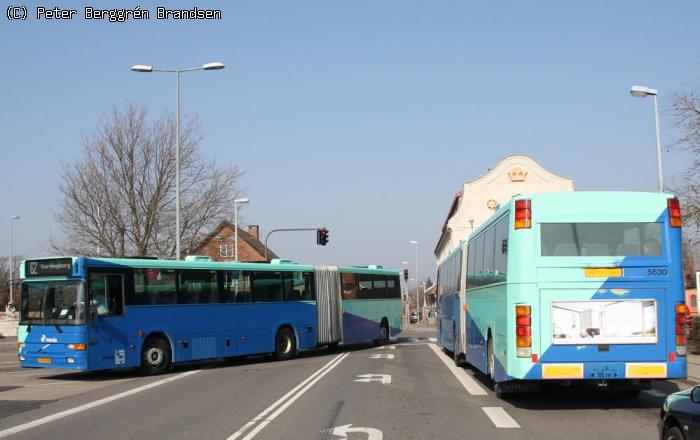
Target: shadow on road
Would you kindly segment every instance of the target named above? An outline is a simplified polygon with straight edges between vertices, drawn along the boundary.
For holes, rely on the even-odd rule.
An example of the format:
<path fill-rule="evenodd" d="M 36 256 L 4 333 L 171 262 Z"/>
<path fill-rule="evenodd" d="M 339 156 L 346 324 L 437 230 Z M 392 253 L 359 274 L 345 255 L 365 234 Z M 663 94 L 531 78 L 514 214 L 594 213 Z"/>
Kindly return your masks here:
<path fill-rule="evenodd" d="M 635 398 L 625 398 L 617 395 L 606 388 L 598 387 L 594 382 L 574 383 L 570 385 L 548 382 L 543 382 L 541 392 L 522 393 L 507 396 L 502 399 L 517 408 L 529 410 L 551 410 L 612 409 L 631 409 L 660 408 L 665 398 L 658 393 L 669 394 L 686 388 L 674 382 L 668 381 L 653 381 L 653 394 L 642 392 Z M 465 370 L 487 389 L 492 390 L 492 383 L 489 377 L 469 365 Z"/>

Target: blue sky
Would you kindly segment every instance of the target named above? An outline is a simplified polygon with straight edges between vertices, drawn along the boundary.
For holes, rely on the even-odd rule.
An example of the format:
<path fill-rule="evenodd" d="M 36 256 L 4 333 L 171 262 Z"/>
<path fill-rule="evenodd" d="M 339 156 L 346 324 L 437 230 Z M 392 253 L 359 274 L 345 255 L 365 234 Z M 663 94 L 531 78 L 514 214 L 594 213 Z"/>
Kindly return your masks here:
<path fill-rule="evenodd" d="M 49 238 L 61 236 L 53 217 L 60 195 L 58 189 L 61 165 L 80 158 L 82 140 L 93 132 L 101 117 L 115 105 L 145 102 L 156 116 L 175 107 L 175 77 L 163 74 L 136 74 L 129 70 L 130 65 L 195 66 L 211 61 L 225 62 L 225 71 L 184 73 L 181 84 L 183 115 L 198 116 L 205 138 L 202 152 L 223 164 L 235 164 L 246 171 L 241 183 L 252 203 L 241 212 L 245 223 L 260 224 L 263 233 L 275 227 L 327 226 L 330 230 L 330 246 L 317 247 L 314 234 L 273 236 L 269 245 L 279 254 L 302 262 L 336 264 L 378 264 L 398 268 L 407 259 L 412 270 L 415 258 L 410 240 L 419 240 L 421 277 L 434 274 L 433 250 L 453 196 L 463 181 L 476 178 L 508 154 L 528 154 L 554 173 L 572 178 L 578 190 L 655 190 L 657 183 L 652 100 L 631 99 L 627 90 L 635 83 L 660 89 L 662 107 L 668 107 L 670 94 L 700 83 L 700 59 L 693 43 L 700 41 L 700 3 L 691 0 L 671 2 L 617 1 L 558 2 L 376 1 L 212 1 L 206 6 L 222 9 L 222 21 L 155 21 L 155 5 L 191 7 L 194 2 L 95 2 L 94 8 L 138 6 L 152 9 L 151 21 L 119 23 L 87 22 L 80 17 L 66 22 L 1 20 L 0 37 L 6 47 L 0 68 L 3 89 L 0 123 L 3 170 L 0 181 L 0 254 L 9 252 L 9 215 L 23 216 L 15 225 L 15 254 L 44 256 Z M 666 181 L 678 178 L 691 162 L 690 154 L 673 147 L 663 155 Z M 669 144 L 677 137 L 668 114 L 662 114 L 662 143 Z M 63 1 L 61 6 L 81 8 L 87 3 Z"/>

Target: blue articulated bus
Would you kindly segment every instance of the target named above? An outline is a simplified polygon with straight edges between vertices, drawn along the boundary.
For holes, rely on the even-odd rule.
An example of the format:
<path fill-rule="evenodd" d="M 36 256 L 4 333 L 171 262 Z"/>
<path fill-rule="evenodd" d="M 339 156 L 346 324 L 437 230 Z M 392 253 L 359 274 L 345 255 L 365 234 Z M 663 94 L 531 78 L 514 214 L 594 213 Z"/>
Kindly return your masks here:
<path fill-rule="evenodd" d="M 497 395 L 537 387 L 544 381 L 596 381 L 598 385 L 631 396 L 650 386 L 651 379 L 686 378 L 686 310 L 682 272 L 680 207 L 677 199 L 670 194 L 631 192 L 568 192 L 518 196 L 497 209 L 492 217 L 477 229 L 440 264 L 438 271 L 439 310 L 438 343 L 453 355 L 457 365 L 466 362 L 491 377 Z"/>
<path fill-rule="evenodd" d="M 274 260 L 270 263 L 229 263 L 213 262 L 206 257 L 190 256 L 185 261 L 78 257 L 45 258 L 23 261 L 21 265 L 21 325 L 26 326 L 27 334 L 19 353 L 21 367 L 56 368 L 93 371 L 137 366 L 144 374 L 159 374 L 176 362 L 272 353 L 280 360 L 294 357 L 299 349 L 366 341 L 385 342 L 401 330 L 401 303 L 398 272 L 375 266 L 315 266 L 296 264 L 288 260 Z"/>

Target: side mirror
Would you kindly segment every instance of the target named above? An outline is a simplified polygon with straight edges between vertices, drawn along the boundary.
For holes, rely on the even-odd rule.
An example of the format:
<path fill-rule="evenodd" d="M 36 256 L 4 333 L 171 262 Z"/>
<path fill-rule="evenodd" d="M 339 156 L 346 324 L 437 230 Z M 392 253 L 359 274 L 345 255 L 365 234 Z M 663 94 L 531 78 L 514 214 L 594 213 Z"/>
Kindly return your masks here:
<path fill-rule="evenodd" d="M 694 403 L 700 403 L 700 386 L 694 386 L 696 387 L 692 388 L 690 395 L 691 399 Z"/>

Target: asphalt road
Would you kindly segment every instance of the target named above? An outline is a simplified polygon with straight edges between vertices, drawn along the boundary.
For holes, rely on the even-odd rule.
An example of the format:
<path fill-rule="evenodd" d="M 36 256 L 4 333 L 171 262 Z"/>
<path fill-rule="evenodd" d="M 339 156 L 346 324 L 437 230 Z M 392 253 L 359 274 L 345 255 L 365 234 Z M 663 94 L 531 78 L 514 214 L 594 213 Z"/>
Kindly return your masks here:
<path fill-rule="evenodd" d="M 25 439 L 147 439 L 174 438 L 223 439 L 429 439 L 533 438 L 540 439 L 655 439 L 659 408 L 664 395 L 680 387 L 672 382 L 659 383 L 659 389 L 644 393 L 637 399 L 617 399 L 598 390 L 554 387 L 541 393 L 505 400 L 497 399 L 489 388 L 489 381 L 470 369 L 449 368 L 453 362 L 430 341 L 431 331 L 407 330 L 391 345 L 378 348 L 368 345 L 313 351 L 288 362 L 274 362 L 264 357 L 228 362 L 219 361 L 184 365 L 165 375 L 154 377 L 141 377 L 130 371 L 95 374 L 78 374 L 55 371 L 18 369 L 14 343 L 0 340 L 0 438 Z"/>

